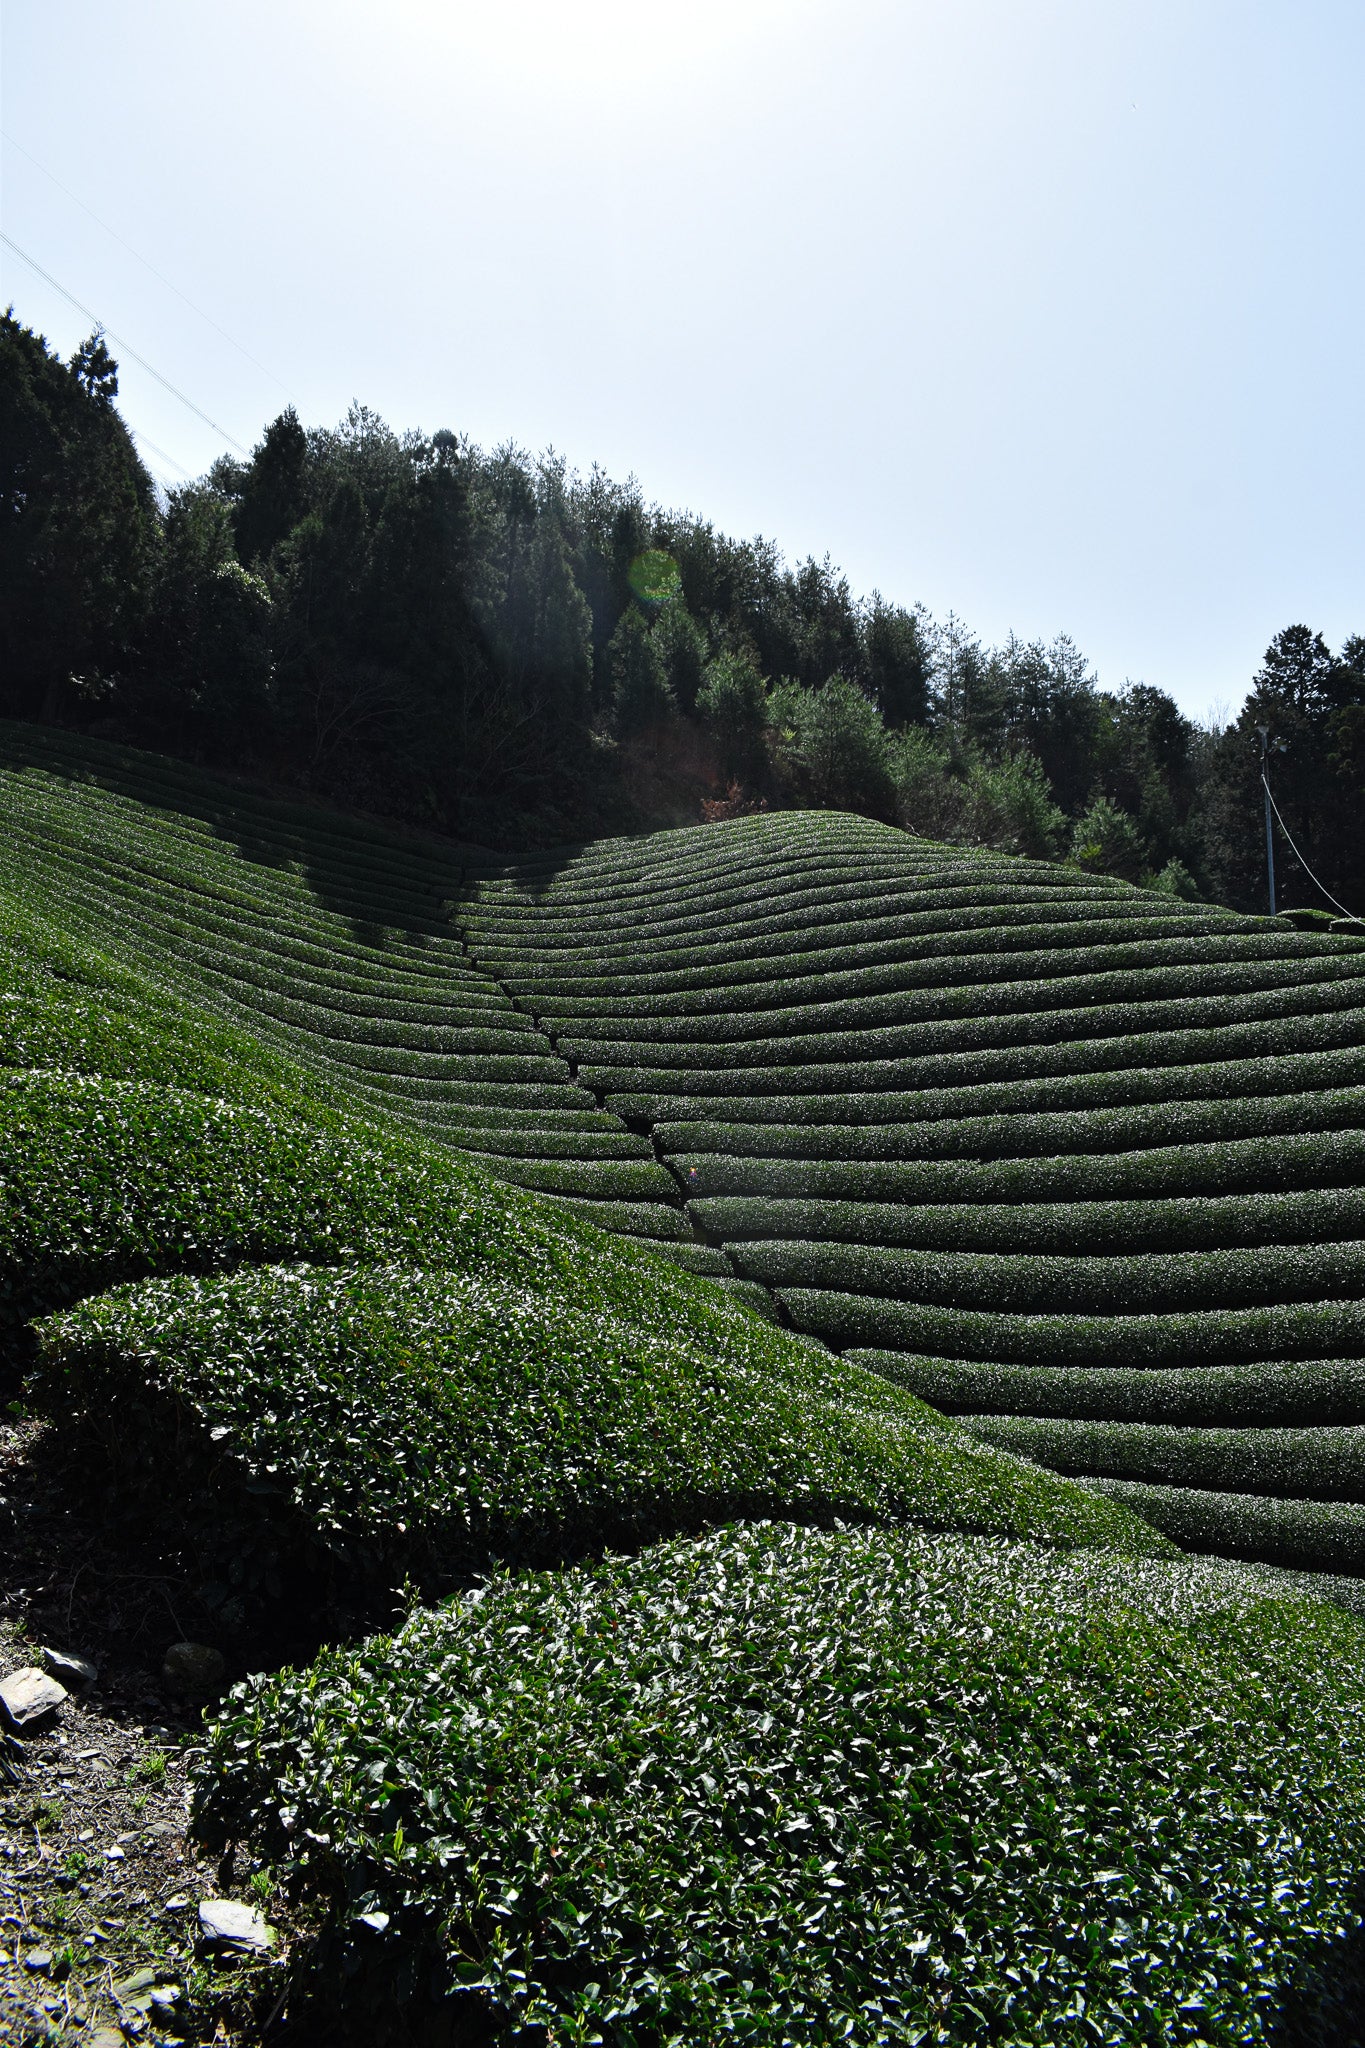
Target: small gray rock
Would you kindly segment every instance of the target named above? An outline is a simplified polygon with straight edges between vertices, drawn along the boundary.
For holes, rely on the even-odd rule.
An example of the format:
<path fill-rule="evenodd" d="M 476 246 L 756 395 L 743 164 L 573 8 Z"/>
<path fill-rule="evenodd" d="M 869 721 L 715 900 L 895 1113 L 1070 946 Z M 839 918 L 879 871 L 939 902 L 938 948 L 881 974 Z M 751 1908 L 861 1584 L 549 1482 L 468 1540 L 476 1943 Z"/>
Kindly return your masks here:
<path fill-rule="evenodd" d="M 177 1642 L 166 1650 L 162 1674 L 163 1682 L 174 1691 L 190 1694 L 210 1694 L 220 1689 L 226 1672 L 226 1662 L 221 1652 L 210 1646 L 188 1642 Z"/>
<path fill-rule="evenodd" d="M 21 1728 L 41 1721 L 53 1713 L 69 1697 L 65 1687 L 36 1667 L 24 1667 L 9 1674 L 0 1684 L 0 1704 L 11 1722 Z"/>
<path fill-rule="evenodd" d="M 205 1946 L 267 1953 L 276 1943 L 277 1935 L 256 1910 L 240 1901 L 217 1899 L 202 1901 L 199 1908 L 200 1937 Z"/>
<path fill-rule="evenodd" d="M 81 1690 L 95 1683 L 98 1676 L 97 1666 L 91 1661 L 71 1653 L 59 1651 L 49 1646 L 42 1650 L 42 1666 L 48 1674 L 62 1683 L 70 1690 Z"/>
<path fill-rule="evenodd" d="M 35 1948 L 26 1953 L 24 1957 L 25 1968 L 37 1974 L 46 1975 L 51 1971 L 53 1958 L 50 1950 Z"/>

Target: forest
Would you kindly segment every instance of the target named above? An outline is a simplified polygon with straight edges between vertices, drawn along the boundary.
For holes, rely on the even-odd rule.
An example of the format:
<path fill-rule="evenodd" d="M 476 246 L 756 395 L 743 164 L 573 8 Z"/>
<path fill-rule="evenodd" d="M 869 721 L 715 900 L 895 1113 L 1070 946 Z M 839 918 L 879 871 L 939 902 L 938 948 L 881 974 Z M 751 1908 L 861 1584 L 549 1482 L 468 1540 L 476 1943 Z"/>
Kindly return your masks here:
<path fill-rule="evenodd" d="M 0 324 L 0 712 L 135 745 L 498 849 L 793 807 L 854 811 L 934 839 L 1069 862 L 1171 895 L 1258 911 L 1268 907 L 1260 727 L 1267 729 L 1281 910 L 1361 913 L 1365 891 L 1365 635 L 1351 635 L 1335 653 L 1308 623 L 1290 623 L 1273 638 L 1234 721 L 1196 725 L 1163 690 L 1142 682 L 1104 689 L 1070 637 L 987 646 L 960 620 L 873 593 L 859 597 L 828 558 L 789 565 L 774 540 L 730 538 L 701 516 L 649 504 L 639 486 L 506 445 L 487 453 L 454 431 L 397 432 L 359 403 L 335 429 L 305 428 L 291 408 L 267 425 L 249 460 L 221 459 L 203 479 L 159 492 L 117 408 L 118 368 L 98 331 L 66 363 L 10 310 Z"/>

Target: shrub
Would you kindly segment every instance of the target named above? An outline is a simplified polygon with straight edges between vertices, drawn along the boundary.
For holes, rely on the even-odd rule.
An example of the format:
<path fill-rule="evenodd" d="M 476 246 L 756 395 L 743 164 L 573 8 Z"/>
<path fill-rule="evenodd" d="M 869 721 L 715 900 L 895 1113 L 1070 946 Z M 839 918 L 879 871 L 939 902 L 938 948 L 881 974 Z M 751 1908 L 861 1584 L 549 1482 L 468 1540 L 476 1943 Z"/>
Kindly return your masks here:
<path fill-rule="evenodd" d="M 1175 1426 L 1165 1423 L 985 1414 L 965 1416 L 961 1425 L 983 1439 L 1061 1472 L 1269 1497 L 1365 1503 L 1365 1427 L 1340 1425 L 1284 1428 Z M 1365 1525 L 1362 1521 L 1362 1552 L 1365 1556 Z"/>
<path fill-rule="evenodd" d="M 352 1985 L 352 2023 L 374 2040 L 391 2036 L 396 1965 L 448 1996 L 447 2027 L 524 2038 L 826 2043 L 834 2040 L 1033 2044 L 1267 2042 L 1317 1928 L 1355 1927 L 1365 1821 L 1359 1622 L 1309 1600 L 1280 1599 L 1237 1566 L 1054 1562 L 1032 1549 L 911 1534 L 753 1526 L 553 1575 L 502 1577 L 384 1638 L 235 1690 L 195 1767 L 196 1827 L 212 1842 L 243 1838 L 328 1912 L 338 1940 L 316 1964 L 326 1997 Z"/>
<path fill-rule="evenodd" d="M 951 1414 L 1012 1411 L 1038 1416 L 1119 1421 L 1146 1421 L 1194 1426 L 1272 1427 L 1365 1424 L 1365 1363 L 1353 1360 L 1259 1361 L 1236 1365 L 1171 1368 L 1020 1365 L 962 1361 L 881 1350 L 852 1349 L 843 1356 L 906 1387 L 939 1410 Z"/>
<path fill-rule="evenodd" d="M 1232 1558 L 1257 1559 L 1292 1570 L 1365 1578 L 1365 1509 L 1352 1503 L 1276 1499 L 1181 1486 L 1169 1487 L 1116 1479 L 1098 1478 L 1085 1482 L 1094 1492 L 1131 1508 L 1188 1550 Z"/>
<path fill-rule="evenodd" d="M 157 1281 L 108 1293 L 41 1327 L 45 1404 L 92 1415 L 109 1434 L 122 1482 L 154 1496 L 165 1486 L 168 1457 L 214 1479 L 183 1491 L 214 1501 L 226 1546 L 238 1555 L 268 1550 L 297 1565 L 328 1551 L 355 1575 L 389 1586 L 409 1572 L 429 1589 L 498 1557 L 542 1559 L 743 1514 L 843 1515 L 1144 1547 L 1141 1526 L 1010 1457 L 975 1458 L 966 1438 L 906 1393 L 718 1305 L 720 1343 L 689 1336 L 684 1318 L 650 1331 L 582 1288 L 575 1301 L 487 1278 L 395 1268 L 330 1271 L 305 1266 L 248 1271 L 224 1278 Z"/>

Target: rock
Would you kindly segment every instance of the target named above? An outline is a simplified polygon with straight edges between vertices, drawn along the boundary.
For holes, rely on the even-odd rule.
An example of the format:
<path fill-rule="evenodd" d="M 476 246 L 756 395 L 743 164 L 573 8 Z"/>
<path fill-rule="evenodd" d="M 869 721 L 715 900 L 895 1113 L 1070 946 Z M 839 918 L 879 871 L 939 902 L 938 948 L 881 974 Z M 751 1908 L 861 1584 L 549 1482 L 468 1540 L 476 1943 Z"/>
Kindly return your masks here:
<path fill-rule="evenodd" d="M 24 1667 L 9 1674 L 0 1684 L 0 1703 L 11 1722 L 21 1728 L 40 1722 L 55 1711 L 69 1697 L 66 1688 L 56 1680 L 35 1667 Z"/>
<path fill-rule="evenodd" d="M 25 1968 L 37 1974 L 46 1975 L 51 1971 L 53 1958 L 50 1950 L 36 1948 L 27 1952 L 24 1957 Z"/>
<path fill-rule="evenodd" d="M 80 1690 L 94 1684 L 98 1676 L 97 1666 L 91 1661 L 71 1653 L 59 1651 L 49 1646 L 42 1650 L 42 1664 L 47 1673 L 71 1690 Z"/>
<path fill-rule="evenodd" d="M 84 2038 L 83 2048 L 127 2048 L 127 2038 L 120 2029 L 102 2027 L 92 2034 Z"/>
<path fill-rule="evenodd" d="M 112 1986 L 114 1995 L 122 2003 L 126 2003 L 147 1992 L 159 1982 L 159 1971 L 152 1967 L 144 1967 Z"/>
<path fill-rule="evenodd" d="M 210 1694 L 220 1689 L 226 1672 L 226 1662 L 221 1652 L 210 1646 L 188 1642 L 179 1642 L 171 1645 L 166 1652 L 162 1674 L 163 1682 L 174 1691 L 191 1694 Z"/>
<path fill-rule="evenodd" d="M 218 1899 L 202 1901 L 199 1908 L 200 1939 L 207 1947 L 234 1949 L 257 1953 L 268 1952 L 276 1943 L 277 1935 L 258 1912 L 243 1902 Z"/>

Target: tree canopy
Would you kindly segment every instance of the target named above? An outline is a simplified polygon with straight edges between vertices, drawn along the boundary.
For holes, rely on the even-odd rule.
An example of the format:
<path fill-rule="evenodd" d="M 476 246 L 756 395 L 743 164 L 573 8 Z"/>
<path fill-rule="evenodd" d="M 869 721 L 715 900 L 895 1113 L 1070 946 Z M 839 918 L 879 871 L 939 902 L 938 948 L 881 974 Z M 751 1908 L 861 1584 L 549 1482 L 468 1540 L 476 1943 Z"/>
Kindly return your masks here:
<path fill-rule="evenodd" d="M 485 453 L 452 430 L 399 433 L 358 403 L 335 429 L 306 428 L 291 407 L 267 425 L 249 459 L 222 459 L 204 479 L 160 498 L 117 411 L 117 365 L 98 331 L 66 363 L 10 313 L 0 328 L 0 628 L 4 708 L 13 715 L 87 726 L 491 844 L 549 840 L 717 814 L 717 805 L 798 803 L 862 810 L 935 836 L 1011 848 L 1254 909 L 1266 902 L 1258 725 L 1273 728 L 1282 903 L 1323 904 L 1318 885 L 1359 913 L 1365 902 L 1365 636 L 1333 652 L 1309 625 L 1291 624 L 1272 640 L 1239 718 L 1223 732 L 1193 724 L 1166 693 L 1143 682 L 1106 690 L 1069 636 L 988 647 L 955 615 L 938 622 L 921 604 L 857 597 L 828 557 L 789 565 L 771 539 L 735 540 L 701 517 L 648 504 L 638 486 L 505 445 Z M 649 788 L 632 781 L 632 748 L 648 739 Z"/>

